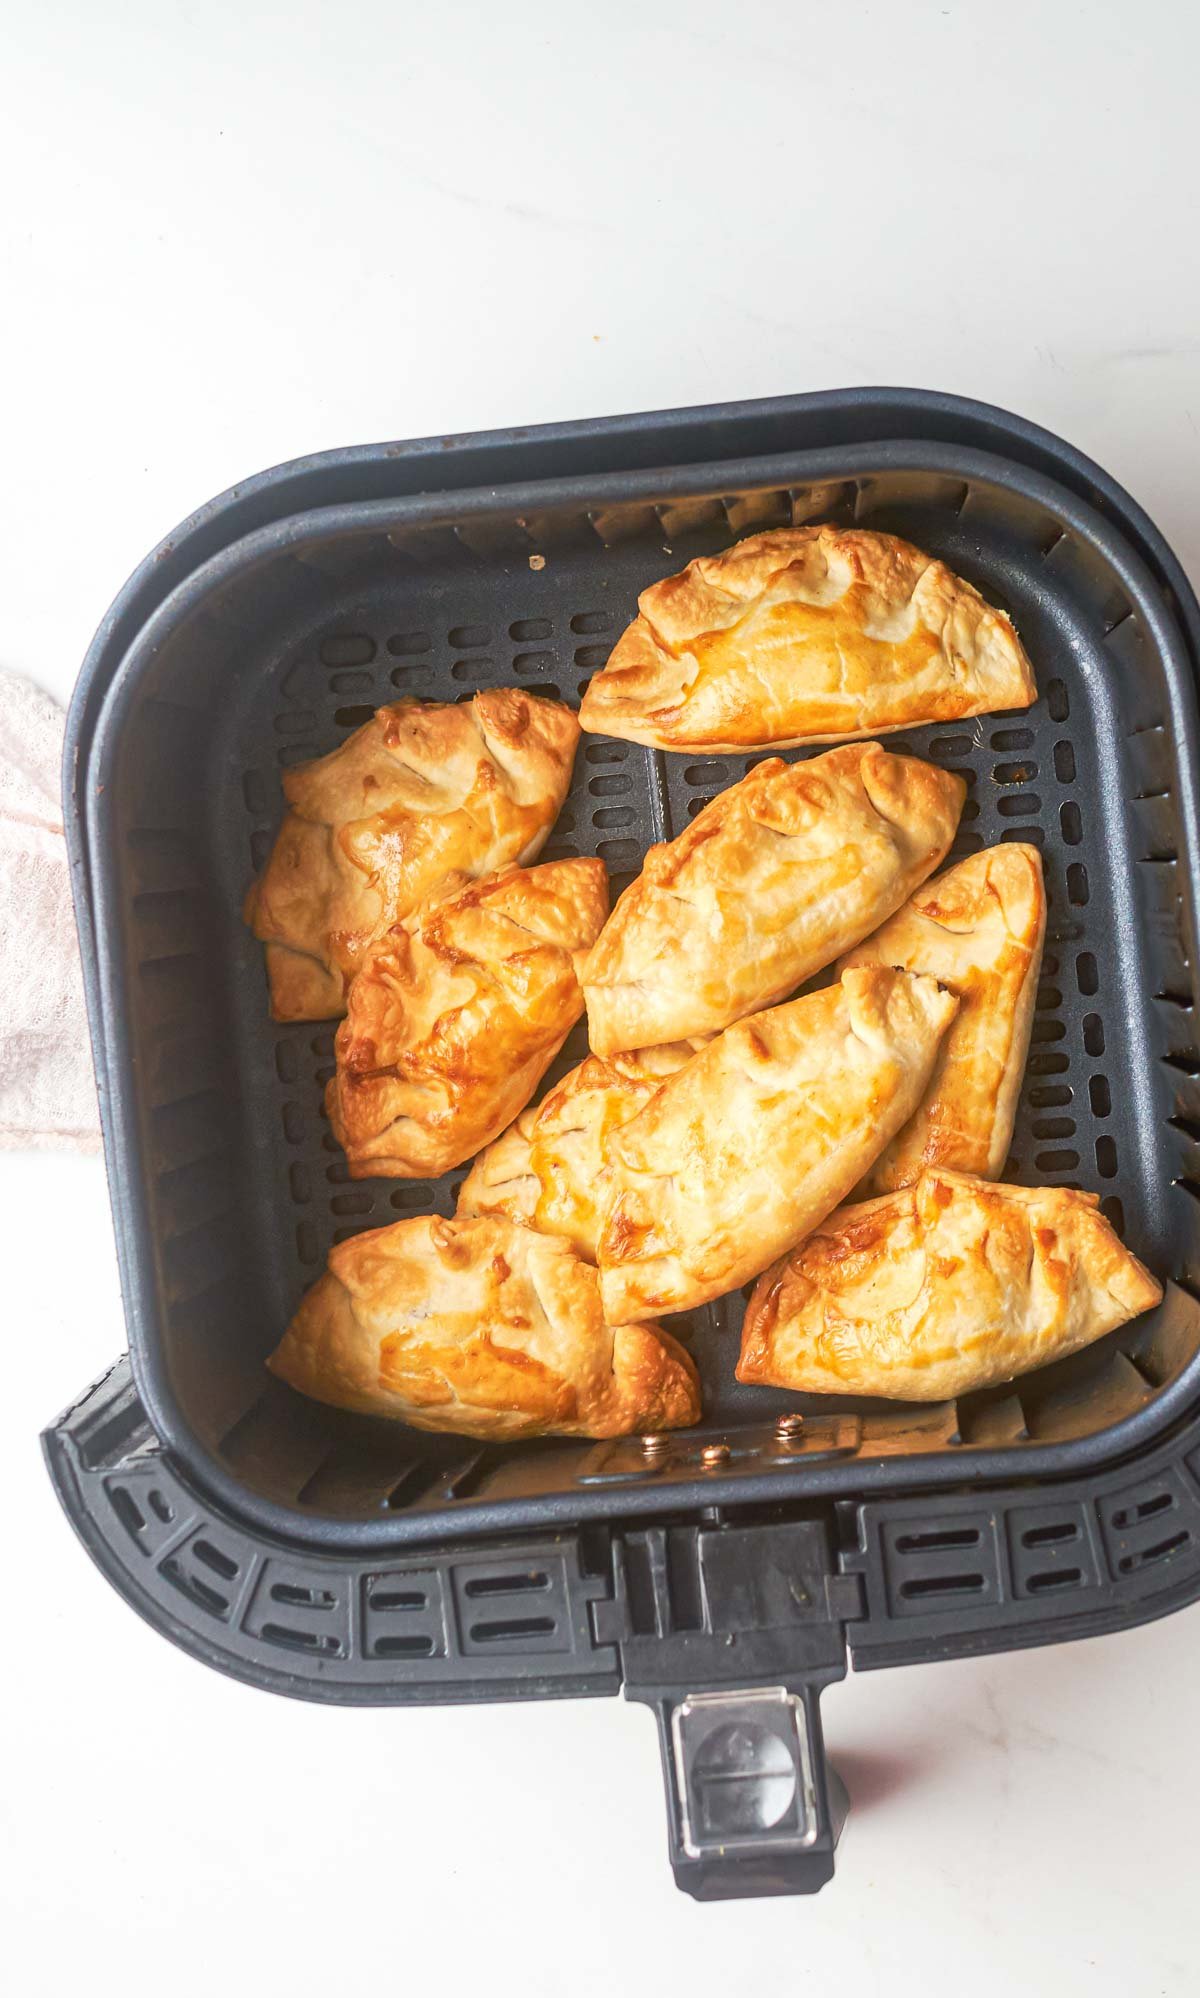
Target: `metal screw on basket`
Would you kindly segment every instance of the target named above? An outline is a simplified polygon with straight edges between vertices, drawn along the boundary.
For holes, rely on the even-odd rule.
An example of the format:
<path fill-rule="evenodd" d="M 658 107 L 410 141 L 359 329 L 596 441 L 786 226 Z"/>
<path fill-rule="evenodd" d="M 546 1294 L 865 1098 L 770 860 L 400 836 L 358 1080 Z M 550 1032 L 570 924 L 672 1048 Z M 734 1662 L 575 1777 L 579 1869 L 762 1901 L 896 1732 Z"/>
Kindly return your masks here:
<path fill-rule="evenodd" d="M 717 1469 L 729 1461 L 731 1452 L 729 1444 L 722 1441 L 705 1444 L 701 1454 L 701 1461 L 704 1469 Z"/>
<path fill-rule="evenodd" d="M 779 1440 L 786 1443 L 798 1441 L 803 1436 L 804 1420 L 802 1413 L 792 1412 L 779 1417 L 776 1424 L 776 1433 Z"/>
<path fill-rule="evenodd" d="M 659 1463 L 665 1458 L 669 1445 L 669 1438 L 663 1434 L 647 1434 L 641 1438 L 641 1447 L 643 1456 L 648 1463 Z"/>

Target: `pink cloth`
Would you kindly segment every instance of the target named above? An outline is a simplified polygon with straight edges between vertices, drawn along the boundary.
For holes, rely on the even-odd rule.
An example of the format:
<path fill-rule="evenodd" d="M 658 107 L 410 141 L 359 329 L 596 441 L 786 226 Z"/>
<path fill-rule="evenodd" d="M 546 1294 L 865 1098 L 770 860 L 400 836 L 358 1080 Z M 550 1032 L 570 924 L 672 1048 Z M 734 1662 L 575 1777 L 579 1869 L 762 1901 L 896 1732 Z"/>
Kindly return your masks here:
<path fill-rule="evenodd" d="M 55 702 L 26 680 L 0 672 L 0 1147 L 98 1149 L 100 1143 L 95 1085 L 86 1018 L 60 802 L 60 771 L 64 718 Z"/>

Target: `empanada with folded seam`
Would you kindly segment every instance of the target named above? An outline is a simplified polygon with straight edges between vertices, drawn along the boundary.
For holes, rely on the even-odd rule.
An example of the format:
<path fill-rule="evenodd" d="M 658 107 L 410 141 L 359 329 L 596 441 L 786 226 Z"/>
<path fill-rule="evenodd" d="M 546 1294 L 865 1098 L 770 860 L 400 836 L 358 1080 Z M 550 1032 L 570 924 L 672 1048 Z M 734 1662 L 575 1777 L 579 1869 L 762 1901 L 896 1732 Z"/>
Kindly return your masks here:
<path fill-rule="evenodd" d="M 537 855 L 558 815 L 569 785 L 579 729 L 576 715 L 564 705 L 504 687 L 485 691 L 460 704 L 426 704 L 409 700 L 385 706 L 329 755 L 284 770 L 282 784 L 289 808 L 263 872 L 246 897 L 245 920 L 265 946 L 272 1016 L 279 1020 L 333 1018 L 344 1013 L 347 987 L 370 940 L 436 892 L 448 876 L 460 872 L 476 878 Z"/>
<path fill-rule="evenodd" d="M 772 757 L 713 799 L 673 842 L 650 848 L 641 874 L 623 893 L 582 969 L 592 1049 L 601 1055 L 715 1031 L 786 996 L 891 915 L 945 856 L 953 839 L 966 791 L 959 775 L 871 743 L 850 745 L 792 765 Z"/>
<path fill-rule="evenodd" d="M 1085 1346 L 1161 1301 L 1162 1287 L 1118 1240 L 1092 1194 L 1059 1187 L 1004 1186 L 934 1167 L 909 1186 L 873 1201 L 842 1207 L 761 1277 L 745 1314 L 738 1379 L 808 1392 L 942 1400 L 999 1383 Z"/>
<path fill-rule="evenodd" d="M 927 1165 L 994 1178 L 1001 1173 L 1008 1154 L 1032 1028 L 1045 931 L 1046 907 L 1041 858 L 1036 846 L 1008 843 L 976 853 L 922 886 L 895 916 L 841 961 L 841 969 L 882 963 L 932 975 L 960 998 L 959 1011 L 942 1044 L 928 1090 L 915 1115 L 878 1158 L 856 1195 L 865 1199 L 913 1182 Z"/>
<path fill-rule="evenodd" d="M 674 750 L 730 753 L 849 739 L 1029 705 L 1037 696 L 1031 666 L 1010 621 L 942 563 L 893 535 L 865 529 L 810 525 L 758 533 L 649 587 L 639 597 L 639 612 L 584 695 L 580 719 L 584 729 Z"/>
<path fill-rule="evenodd" d="M 696 1039 L 602 1058 L 592 1055 L 568 1074 L 536 1105 L 529 1108 L 478 1158 L 459 1191 L 458 1215 L 497 1214 L 567 1239 L 581 1257 L 594 1263 L 611 1174 L 605 1150 L 611 1133 L 638 1113 L 666 1077 L 681 1068 L 704 1043 Z"/>
<path fill-rule="evenodd" d="M 456 879 L 451 891 L 422 907 L 367 946 L 335 1043 L 336 1071 L 325 1096 L 331 1127 L 346 1153 L 352 1176 L 436 1177 L 491 1143 L 527 1103 L 584 1007 L 575 958 L 593 942 L 608 910 L 605 863 L 595 858 L 572 858 L 529 869 L 513 867 L 477 882 Z"/>
<path fill-rule="evenodd" d="M 734 1024 L 661 1085 L 642 1111 L 611 1134 L 606 1147 L 613 1180 L 598 1245 L 602 1298 L 614 1322 L 656 1310 L 686 1310 L 744 1284 L 842 1202 L 872 1160 L 916 1108 L 958 1001 L 932 980 L 883 967 L 847 971 L 838 984 Z"/>
<path fill-rule="evenodd" d="M 699 1381 L 690 1358 L 670 1335 L 644 1322 L 611 1327 L 603 1319 L 596 1270 L 578 1259 L 566 1242 L 495 1217 L 451 1221 L 424 1215 L 355 1236 L 331 1249 L 326 1272 L 308 1292 L 269 1364 L 277 1376 L 317 1400 L 357 1412 L 393 1417 L 425 1430 L 450 1431 L 497 1442 L 553 1434 L 602 1437 L 690 1425 L 700 1417 Z"/>

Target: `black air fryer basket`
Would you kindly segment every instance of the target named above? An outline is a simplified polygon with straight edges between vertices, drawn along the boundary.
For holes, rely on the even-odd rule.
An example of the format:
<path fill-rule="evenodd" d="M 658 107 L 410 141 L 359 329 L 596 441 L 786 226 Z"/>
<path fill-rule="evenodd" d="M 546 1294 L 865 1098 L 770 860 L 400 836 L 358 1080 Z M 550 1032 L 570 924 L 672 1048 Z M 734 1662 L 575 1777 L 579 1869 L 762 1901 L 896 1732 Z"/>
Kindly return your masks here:
<path fill-rule="evenodd" d="M 811 1891 L 829 1877 L 845 1800 L 823 1757 L 818 1693 L 846 1671 L 1044 1642 L 1142 1622 L 1200 1596 L 1200 1058 L 1193 988 L 1200 844 L 1196 709 L 1200 611 L 1171 551 L 1122 489 L 1059 440 L 995 409 L 915 391 L 857 391 L 329 453 L 264 474 L 200 511 L 147 559 L 108 613 L 84 665 L 68 721 L 66 815 L 131 1351 L 46 1434 L 49 1469 L 72 1523 L 114 1584 L 155 1627 L 209 1662 L 263 1688 L 329 1701 L 372 1704 L 626 1692 L 658 1712 L 675 1876 L 698 1897 Z M 261 950 L 240 924 L 241 897 L 279 822 L 281 766 L 329 750 L 383 701 L 515 683 L 575 701 L 652 580 L 759 527 L 813 518 L 877 524 L 932 550 L 1013 615 L 1038 673 L 1037 706 L 889 740 L 965 774 L 970 790 L 954 855 L 1007 838 L 1038 843 L 1046 865 L 1050 921 L 1032 1045 L 1007 1179 L 1094 1188 L 1117 1231 L 1167 1285 L 1162 1307 L 1076 1356 L 1007 1386 L 932 1407 L 797 1398 L 733 1382 L 741 1299 L 694 1314 L 691 1340 L 705 1384 L 705 1422 L 654 1453 L 635 1439 L 486 1446 L 324 1409 L 267 1377 L 262 1364 L 334 1240 L 432 1207 L 451 1212 L 457 1175 L 435 1184 L 352 1182 L 320 1112 L 333 1026 L 269 1022 Z M 598 852 L 621 888 L 651 840 L 669 837 L 746 765 L 584 737 L 567 806 L 542 857 Z"/>

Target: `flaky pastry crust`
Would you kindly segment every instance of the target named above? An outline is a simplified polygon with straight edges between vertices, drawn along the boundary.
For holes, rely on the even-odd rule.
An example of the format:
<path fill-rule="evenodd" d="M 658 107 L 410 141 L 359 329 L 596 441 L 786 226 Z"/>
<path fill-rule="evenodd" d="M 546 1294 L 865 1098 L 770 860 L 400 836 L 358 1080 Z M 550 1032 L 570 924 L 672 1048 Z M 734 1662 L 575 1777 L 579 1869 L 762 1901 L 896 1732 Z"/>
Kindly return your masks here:
<path fill-rule="evenodd" d="M 600 1055 L 724 1029 L 731 1022 L 777 1002 L 890 916 L 945 856 L 953 839 L 966 791 L 961 776 L 871 743 L 849 745 L 797 764 L 771 757 L 711 801 L 675 840 L 649 849 L 641 875 L 624 891 L 582 969 L 592 1049 Z"/>
<path fill-rule="evenodd" d="M 370 940 L 436 892 L 446 877 L 459 871 L 475 878 L 536 856 L 561 808 L 570 780 L 580 726 L 573 710 L 513 688 L 478 693 L 469 703 L 442 705 L 403 701 L 384 707 L 331 754 L 283 772 L 288 809 L 263 873 L 246 896 L 245 920 L 265 946 L 273 1018 L 284 1020 L 336 1018 L 344 1012 L 347 987 Z"/>
<path fill-rule="evenodd" d="M 995 1384 L 1078 1350 L 1161 1301 L 1162 1287 L 1116 1237 L 1092 1194 L 1061 1188 L 1010 1187 L 933 1167 L 912 1185 L 876 1200 L 841 1208 L 761 1277 L 745 1314 L 738 1379 L 808 1392 L 941 1400 Z"/>
<path fill-rule="evenodd" d="M 947 567 L 896 536 L 863 529 L 813 525 L 756 534 L 713 556 L 702 557 L 640 594 L 639 613 L 583 696 L 582 728 L 673 750 L 733 752 L 848 739 L 1030 705 L 1037 695 L 1030 663 L 1008 619 Z"/>
<path fill-rule="evenodd" d="M 334 1135 L 346 1151 L 351 1177 L 440 1175 L 490 1143 L 525 1106 L 584 1007 L 575 958 L 594 941 L 608 909 L 607 874 L 601 859 L 572 858 L 529 869 L 513 867 L 474 883 L 460 877 L 440 899 L 423 905 L 366 947 L 335 1042 L 336 1070 L 325 1101 Z"/>
<path fill-rule="evenodd" d="M 611 1327 L 603 1318 L 596 1270 L 578 1259 L 566 1242 L 495 1217 L 451 1221 L 427 1215 L 355 1236 L 331 1249 L 326 1272 L 307 1293 L 269 1365 L 275 1374 L 306 1395 L 341 1408 L 399 1419 L 415 1427 L 501 1441 L 555 1434 L 602 1437 L 690 1425 L 701 1413 L 697 1376 L 691 1358 L 671 1336 L 644 1322 Z"/>
<path fill-rule="evenodd" d="M 606 1147 L 614 1178 L 597 1248 L 605 1310 L 613 1320 L 699 1305 L 748 1281 L 843 1201 L 877 1153 L 914 1111 L 929 1078 L 938 1045 L 957 1009 L 957 1000 L 931 980 L 886 968 L 847 971 L 838 984 L 733 1025 L 660 1086 L 642 1111 L 611 1134 Z"/>
<path fill-rule="evenodd" d="M 1007 1158 L 1031 1034 L 1045 933 L 1046 907 L 1041 858 L 1036 846 L 1012 843 L 980 851 L 925 884 L 891 920 L 842 960 L 842 968 L 884 963 L 931 975 L 959 997 L 959 1011 L 941 1046 L 929 1087 L 917 1112 L 876 1161 L 858 1193 L 864 1199 L 911 1183 L 927 1165 L 998 1178 Z"/>
<path fill-rule="evenodd" d="M 611 1133 L 638 1113 L 666 1077 L 681 1068 L 704 1043 L 694 1040 L 605 1057 L 591 1056 L 569 1073 L 535 1106 L 531 1106 L 477 1159 L 461 1188 L 456 1211 L 461 1215 L 498 1214 L 568 1240 L 579 1256 L 594 1263 L 611 1176 L 606 1147 Z"/>

